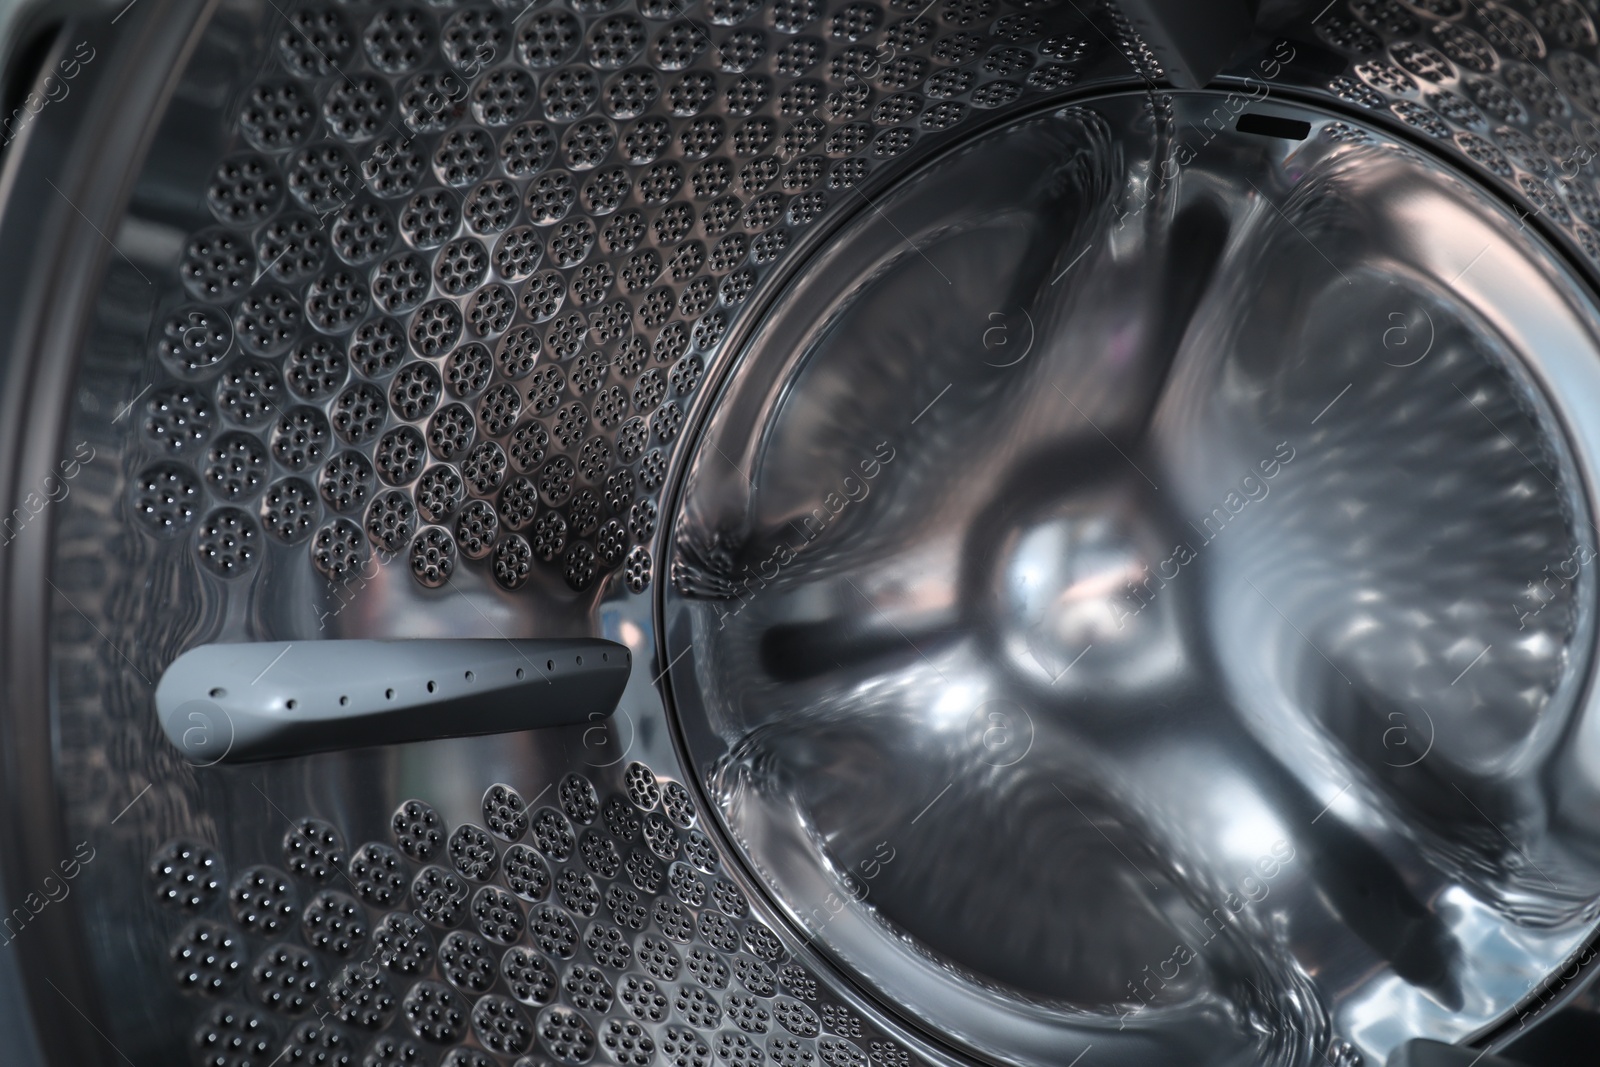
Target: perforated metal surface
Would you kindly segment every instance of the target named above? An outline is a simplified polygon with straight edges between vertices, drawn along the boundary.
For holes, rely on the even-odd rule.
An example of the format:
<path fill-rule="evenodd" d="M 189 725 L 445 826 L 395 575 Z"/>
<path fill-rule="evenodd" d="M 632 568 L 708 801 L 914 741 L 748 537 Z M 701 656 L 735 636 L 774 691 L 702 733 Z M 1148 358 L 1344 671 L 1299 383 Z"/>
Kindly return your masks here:
<path fill-rule="evenodd" d="M 234 854 L 185 838 L 165 843 L 149 857 L 143 892 L 162 909 L 172 979 L 181 992 L 200 999 L 190 1044 L 200 1062 L 225 1067 L 274 1062 L 334 1064 L 488 1064 L 525 1055 L 578 1065 L 599 1057 L 630 1067 L 661 1061 L 688 1067 L 710 1063 L 906 1067 L 911 1052 L 826 995 L 727 877 L 682 783 L 660 781 L 637 762 L 609 772 L 567 775 L 537 796 L 550 802 L 533 810 L 516 789 L 497 782 L 483 795 L 481 826 L 467 822 L 450 830 L 432 806 L 410 799 L 394 811 L 391 842 L 365 842 L 350 852 L 340 828 L 313 816 L 293 820 L 276 855 Z"/>
<path fill-rule="evenodd" d="M 370 753 L 271 772 L 194 768 L 167 749 L 151 719 L 147 686 L 179 651 L 206 640 L 411 631 L 605 632 L 647 652 L 663 496 L 678 449 L 745 318 L 840 218 L 867 211 L 899 172 L 994 119 L 1109 87 L 1141 87 L 1161 72 L 1115 12 L 1085 4 L 941 0 L 883 5 L 815 2 L 593 3 L 224 5 L 209 16 L 128 213 L 157 237 L 111 259 L 85 360 L 73 431 L 116 459 L 90 469 L 61 508 L 54 649 L 66 826 L 107 844 L 83 896 L 116 1038 L 135 1053 L 221 1064 L 587 1062 L 864 1067 L 952 1055 L 896 1029 L 804 953 L 695 818 L 683 770 L 624 770 L 620 749 L 675 763 L 647 656 L 602 759 L 583 730 L 507 743 L 442 746 L 435 757 Z M 1233 71 L 1241 90 L 1314 100 L 1394 129 L 1492 187 L 1592 269 L 1599 263 L 1600 74 L 1592 9 L 1576 3 L 1340 1 Z M 388 840 L 369 840 L 371 815 L 433 788 L 458 817 L 407 801 Z M 471 829 L 461 801 L 510 780 Z M 1326 137 L 1365 139 L 1356 125 L 1334 123 Z"/>

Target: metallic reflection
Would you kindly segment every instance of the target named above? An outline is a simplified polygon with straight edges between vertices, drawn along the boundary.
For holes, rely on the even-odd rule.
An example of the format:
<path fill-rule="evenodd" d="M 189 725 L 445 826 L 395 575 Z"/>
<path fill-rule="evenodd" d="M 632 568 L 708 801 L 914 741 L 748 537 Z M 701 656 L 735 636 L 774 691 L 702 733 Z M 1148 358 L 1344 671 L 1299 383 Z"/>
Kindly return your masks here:
<path fill-rule="evenodd" d="M 682 488 L 664 630 L 681 730 L 744 853 L 797 923 L 878 994 L 986 1055 L 1018 1063 L 1062 1063 L 1090 1044 L 1121 1062 L 1313 1063 L 1340 1037 L 1379 1059 L 1408 1035 L 1457 1039 L 1505 1014 L 1592 926 L 1597 873 L 1595 784 L 1561 745 L 1594 730 L 1581 698 L 1594 622 L 1590 511 L 1600 382 L 1599 315 L 1547 252 L 1482 193 L 1383 137 L 1327 137 L 1327 117 L 1277 105 L 1314 126 L 1303 143 L 1224 131 L 1177 169 L 1160 164 L 1210 103 L 1202 93 L 1153 111 L 1136 96 L 1017 123 L 927 167 L 822 251 L 755 335 L 717 405 Z"/>

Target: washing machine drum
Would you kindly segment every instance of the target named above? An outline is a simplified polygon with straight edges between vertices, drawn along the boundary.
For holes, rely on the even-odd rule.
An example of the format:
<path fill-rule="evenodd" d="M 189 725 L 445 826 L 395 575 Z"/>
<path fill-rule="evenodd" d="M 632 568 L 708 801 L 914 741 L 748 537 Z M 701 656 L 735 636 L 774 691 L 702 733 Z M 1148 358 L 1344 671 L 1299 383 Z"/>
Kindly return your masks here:
<path fill-rule="evenodd" d="M 334 1064 L 865 1067 L 1379 1063 L 1416 1038 L 1494 1050 L 1584 985 L 1600 910 L 1600 762 L 1592 686 L 1600 426 L 1600 65 L 1593 18 L 1573 0 L 1265 5 L 1218 77 L 1195 77 L 1160 26 L 1072 0 L 583 0 L 375 4 L 143 1 L 118 9 L 20 11 L 13 17 L 0 232 L 5 358 L 0 420 L 5 942 L 30 1012 L 14 1031 L 50 1063 Z"/>

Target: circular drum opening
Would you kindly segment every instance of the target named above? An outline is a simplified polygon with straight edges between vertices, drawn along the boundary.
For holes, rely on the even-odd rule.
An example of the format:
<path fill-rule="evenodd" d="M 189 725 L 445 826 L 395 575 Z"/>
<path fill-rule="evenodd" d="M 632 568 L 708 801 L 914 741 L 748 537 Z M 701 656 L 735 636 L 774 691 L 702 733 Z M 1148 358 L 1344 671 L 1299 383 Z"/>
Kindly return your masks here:
<path fill-rule="evenodd" d="M 1378 1057 L 1417 1032 L 1461 1040 L 1505 1017 L 1591 930 L 1599 783 L 1583 765 L 1596 727 L 1586 682 L 1594 629 L 1594 459 L 1600 455 L 1600 319 L 1591 293 L 1518 217 L 1453 170 L 1381 133 L 1323 112 L 1277 103 L 1239 123 L 1217 94 L 1177 94 L 1167 112 L 1142 95 L 1110 97 L 1016 122 L 968 141 L 873 200 L 803 267 L 752 334 L 683 469 L 662 627 L 677 725 L 726 834 L 790 920 L 881 1002 L 982 1054 L 1011 1063 L 1064 1063 L 1090 1044 L 1131 1062 L 1313 1059 L 1331 1046 Z"/>

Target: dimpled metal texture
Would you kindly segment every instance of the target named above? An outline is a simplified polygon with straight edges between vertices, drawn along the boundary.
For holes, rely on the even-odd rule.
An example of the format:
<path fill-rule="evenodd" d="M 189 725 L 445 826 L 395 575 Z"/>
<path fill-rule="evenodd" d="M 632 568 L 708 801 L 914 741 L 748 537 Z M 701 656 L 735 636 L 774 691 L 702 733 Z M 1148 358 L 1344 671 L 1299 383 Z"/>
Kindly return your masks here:
<path fill-rule="evenodd" d="M 753 294 L 819 217 L 862 198 L 852 190 L 923 142 L 985 113 L 1072 86 L 1098 54 L 1127 69 L 1118 50 L 1068 4 L 982 0 L 827 4 L 819 0 L 647 0 L 636 5 L 576 0 L 568 4 L 298 5 L 267 13 L 265 49 L 205 190 L 213 221 L 187 237 L 151 346 L 171 378 L 139 406 L 149 460 L 138 472 L 132 509 L 149 536 L 169 538 L 192 526 L 201 564 L 225 580 L 255 573 L 267 541 L 294 546 L 330 582 L 394 565 L 431 590 L 448 584 L 461 567 L 480 567 L 512 591 L 540 567 L 582 593 L 616 573 L 633 593 L 649 586 L 661 477 L 706 369 Z M 440 480 L 463 486 L 465 499 L 439 499 Z"/>
<path fill-rule="evenodd" d="M 172 978 L 194 1009 L 190 1045 L 200 1064 L 265 1067 L 268 1063 L 525 1065 L 534 1063 L 711 1066 L 714 1058 L 733 1064 L 909 1067 L 916 1060 L 908 1049 L 820 991 L 816 979 L 722 876 L 720 860 L 699 835 L 692 801 L 675 802 L 667 840 L 651 855 L 640 833 L 641 817 L 659 813 L 660 786 L 650 769 L 637 762 L 603 771 L 567 774 L 556 791 L 540 785 L 539 820 L 598 844 L 574 853 L 560 836 L 530 834 L 529 803 L 509 784 L 496 783 L 483 795 L 482 818 L 494 837 L 469 822 L 451 829 L 446 840 L 471 839 L 475 850 L 448 855 L 442 875 L 479 883 L 471 909 L 438 910 L 421 890 L 391 892 L 427 871 L 416 833 L 435 809 L 424 801 L 408 799 L 395 812 L 390 840 L 361 843 L 346 862 L 341 830 L 326 818 L 302 816 L 285 835 L 282 856 L 218 851 L 184 838 L 166 843 L 149 858 L 145 887 L 167 918 Z M 173 886 L 208 886 L 226 869 L 238 869 L 232 907 L 214 890 L 173 892 Z M 550 891 L 552 870 L 557 884 L 570 880 L 593 886 L 594 897 L 576 903 Z M 667 880 L 664 856 L 697 854 L 698 870 Z M 279 929 L 261 925 L 266 912 L 285 920 Z M 584 931 L 551 941 L 549 929 Z M 286 858 L 292 879 L 269 865 Z M 624 869 L 608 856 L 638 857 Z M 486 856 L 506 857 L 490 872 Z"/>
<path fill-rule="evenodd" d="M 337 584 L 391 609 L 339 614 L 342 636 L 560 631 L 578 589 L 583 630 L 624 638 L 647 661 L 653 584 L 680 450 L 753 315 L 846 217 L 867 214 L 912 166 L 1013 114 L 1162 80 L 1159 66 L 1113 8 L 1079 1 L 560 0 L 533 4 L 234 4 L 211 7 L 152 158 L 132 207 L 148 247 L 118 229 L 84 362 L 74 424 L 115 462 L 90 466 L 62 503 L 52 653 L 67 823 L 107 846 L 78 889 L 111 1003 L 126 1006 L 111 1033 L 140 1060 L 213 1063 L 486 1064 L 599 1061 L 845 1067 L 959 1059 L 896 1028 L 811 952 L 768 960 L 770 945 L 795 943 L 722 832 L 691 814 L 702 788 L 679 771 L 656 691 L 669 657 L 650 665 L 605 738 L 665 769 L 653 809 L 644 775 L 591 767 L 583 731 L 289 761 L 269 774 L 189 766 L 158 738 L 146 691 L 169 661 L 200 641 L 328 637 L 311 604 Z M 1573 2 L 1338 0 L 1280 27 L 1296 59 L 1272 41 L 1220 80 L 1343 113 L 1318 135 L 1360 142 L 1380 127 L 1490 186 L 1591 269 L 1596 261 L 1593 154 L 1599 147 L 1593 11 Z M 414 804 L 386 831 L 406 797 L 514 781 L 529 824 L 503 803 Z M 570 1003 L 575 967 L 598 970 L 613 992 L 605 1013 Z M 275 963 L 269 946 L 296 946 L 313 961 L 298 985 Z M 293 1005 L 315 982 L 319 998 L 299 1017 L 262 1004 Z M 593 793 L 554 786 L 573 768 L 593 778 Z M 454 1040 L 449 1052 L 417 1033 L 411 1015 Z M 497 593 L 450 615 L 450 594 Z M 1360 1057 L 1330 1044 L 1339 1067 Z"/>

